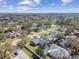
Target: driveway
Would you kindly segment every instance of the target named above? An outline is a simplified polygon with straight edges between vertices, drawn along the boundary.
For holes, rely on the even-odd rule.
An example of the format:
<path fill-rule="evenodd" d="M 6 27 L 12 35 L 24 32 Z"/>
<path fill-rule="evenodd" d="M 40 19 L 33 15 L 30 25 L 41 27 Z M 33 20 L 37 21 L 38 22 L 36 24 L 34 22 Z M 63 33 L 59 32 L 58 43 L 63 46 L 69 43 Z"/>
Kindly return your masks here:
<path fill-rule="evenodd" d="M 11 42 L 12 46 L 18 46 L 15 44 L 23 39 L 14 38 L 12 44 Z"/>
<path fill-rule="evenodd" d="M 32 59 L 27 55 L 25 55 L 27 54 L 23 51 L 19 49 L 17 51 L 18 55 L 13 59 Z"/>

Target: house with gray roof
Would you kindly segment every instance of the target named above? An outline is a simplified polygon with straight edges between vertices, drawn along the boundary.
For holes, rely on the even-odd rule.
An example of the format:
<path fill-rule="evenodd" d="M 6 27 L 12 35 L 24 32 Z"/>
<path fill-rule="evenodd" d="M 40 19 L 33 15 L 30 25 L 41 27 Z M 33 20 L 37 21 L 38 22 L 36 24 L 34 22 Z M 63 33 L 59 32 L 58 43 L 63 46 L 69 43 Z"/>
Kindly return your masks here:
<path fill-rule="evenodd" d="M 39 45 L 39 41 L 40 43 L 39 38 L 33 38 L 30 44 L 34 46 L 35 46 Z"/>
<path fill-rule="evenodd" d="M 36 46 L 40 44 L 48 43 L 49 41 L 48 37 L 41 37 L 39 38 L 33 38 L 31 42 L 31 45 Z"/>
<path fill-rule="evenodd" d="M 44 51 L 45 55 L 47 52 L 48 56 L 49 56 L 53 59 L 62 59 L 63 57 L 67 59 L 69 56 L 69 52 L 65 49 L 57 45 L 53 44 L 49 45 L 51 46 L 45 48 Z"/>
<path fill-rule="evenodd" d="M 77 36 L 79 36 L 79 31 L 78 30 L 74 30 L 74 34 Z"/>

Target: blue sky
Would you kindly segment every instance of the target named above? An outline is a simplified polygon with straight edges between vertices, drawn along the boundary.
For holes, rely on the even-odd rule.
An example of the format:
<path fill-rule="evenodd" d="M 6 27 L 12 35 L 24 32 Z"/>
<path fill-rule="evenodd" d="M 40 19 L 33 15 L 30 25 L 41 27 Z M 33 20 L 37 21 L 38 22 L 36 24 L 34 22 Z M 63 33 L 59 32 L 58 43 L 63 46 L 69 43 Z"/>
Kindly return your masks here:
<path fill-rule="evenodd" d="M 0 12 L 5 13 L 11 12 L 12 13 L 79 13 L 79 0 L 0 0 Z"/>

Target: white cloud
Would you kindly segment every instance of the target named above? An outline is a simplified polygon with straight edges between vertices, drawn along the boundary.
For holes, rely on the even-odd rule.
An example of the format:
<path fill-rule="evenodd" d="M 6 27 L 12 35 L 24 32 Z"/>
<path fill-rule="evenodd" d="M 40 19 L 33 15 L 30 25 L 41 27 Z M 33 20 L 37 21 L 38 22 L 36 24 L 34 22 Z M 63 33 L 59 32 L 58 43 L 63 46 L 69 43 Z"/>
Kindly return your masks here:
<path fill-rule="evenodd" d="M 60 5 L 67 5 L 67 4 L 72 2 L 74 0 L 61 0 L 62 4 Z"/>
<path fill-rule="evenodd" d="M 40 0 L 32 0 L 37 4 L 41 3 L 40 2 Z"/>
<path fill-rule="evenodd" d="M 73 1 L 74 0 L 60 0 L 65 3 L 69 3 Z"/>
<path fill-rule="evenodd" d="M 3 5 L 4 8 L 6 8 L 10 10 L 14 9 L 14 6 L 12 5 L 6 6 L 8 5 Z"/>
<path fill-rule="evenodd" d="M 11 9 L 11 10 L 15 8 L 13 7 L 15 6 L 11 5 L 7 8 L 10 9 Z"/>
<path fill-rule="evenodd" d="M 79 13 L 79 8 L 68 8 L 70 9 L 60 9 L 55 12 L 62 13 Z M 73 10 L 75 9 L 75 11 Z"/>
<path fill-rule="evenodd" d="M 32 6 L 33 5 L 40 4 L 40 0 L 23 0 L 19 2 L 18 5 L 31 5 Z"/>
<path fill-rule="evenodd" d="M 3 0 L 0 0 L 1 3 Z"/>
<path fill-rule="evenodd" d="M 3 1 L 3 4 L 7 4 L 7 2 Z"/>
<path fill-rule="evenodd" d="M 68 10 L 68 12 L 73 13 L 79 13 L 79 8 L 73 8 L 72 8 Z M 75 9 L 75 11 L 73 10 Z M 67 13 L 67 10 L 66 11 Z"/>
<path fill-rule="evenodd" d="M 4 8 L 7 8 L 7 5 L 3 5 Z"/>
<path fill-rule="evenodd" d="M 28 4 L 32 4 L 33 3 L 29 0 L 25 0 L 18 3 L 20 5 Z"/>
<path fill-rule="evenodd" d="M 51 3 L 48 7 L 48 9 L 50 9 L 54 8 L 54 5 L 56 7 L 54 3 Z"/>
<path fill-rule="evenodd" d="M 7 0 L 0 0 L 0 5 L 2 3 L 3 4 L 7 4 Z"/>
<path fill-rule="evenodd" d="M 26 6 L 18 6 L 20 7 L 16 7 L 18 11 L 19 10 L 23 11 L 32 10 L 36 10 L 40 8 L 33 8 Z"/>
<path fill-rule="evenodd" d="M 54 2 L 53 4 L 52 2 L 51 6 L 55 6 Z"/>
<path fill-rule="evenodd" d="M 67 3 L 62 3 L 61 6 L 67 5 Z"/>
<path fill-rule="evenodd" d="M 0 0 L 0 4 L 1 3 L 5 0 Z"/>
<path fill-rule="evenodd" d="M 16 8 L 18 9 L 16 10 L 21 11 L 30 10 L 30 8 L 28 7 L 21 6 Z"/>

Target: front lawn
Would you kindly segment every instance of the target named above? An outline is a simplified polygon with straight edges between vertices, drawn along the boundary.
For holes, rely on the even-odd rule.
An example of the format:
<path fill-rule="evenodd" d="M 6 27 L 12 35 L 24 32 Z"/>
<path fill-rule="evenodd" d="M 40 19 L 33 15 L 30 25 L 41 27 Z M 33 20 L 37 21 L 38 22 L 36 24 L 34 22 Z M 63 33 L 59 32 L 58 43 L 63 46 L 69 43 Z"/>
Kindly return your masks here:
<path fill-rule="evenodd" d="M 31 41 L 31 39 L 26 37 L 25 36 L 24 40 L 26 43 Z"/>
<path fill-rule="evenodd" d="M 36 47 L 29 45 L 28 46 L 31 50 L 35 52 L 38 48 L 38 46 L 34 46 Z"/>
<path fill-rule="evenodd" d="M 44 33 L 40 34 L 40 36 L 48 36 L 50 34 L 48 33 Z"/>
<path fill-rule="evenodd" d="M 6 38 L 5 40 L 4 38 L 5 42 L 12 42 L 14 40 L 10 38 Z"/>

